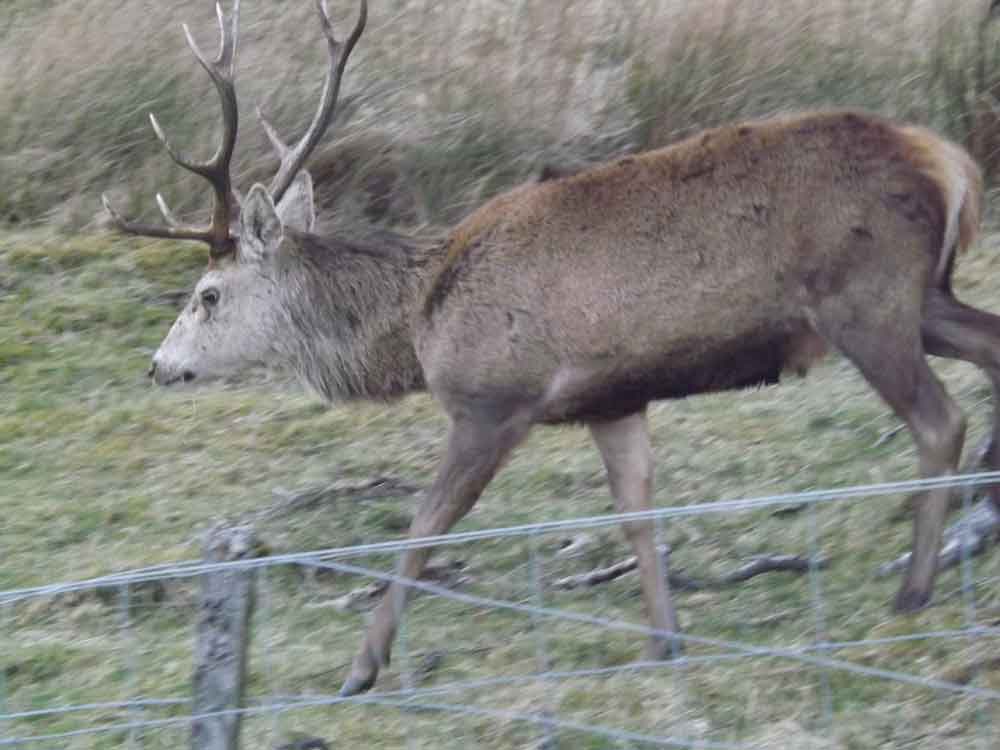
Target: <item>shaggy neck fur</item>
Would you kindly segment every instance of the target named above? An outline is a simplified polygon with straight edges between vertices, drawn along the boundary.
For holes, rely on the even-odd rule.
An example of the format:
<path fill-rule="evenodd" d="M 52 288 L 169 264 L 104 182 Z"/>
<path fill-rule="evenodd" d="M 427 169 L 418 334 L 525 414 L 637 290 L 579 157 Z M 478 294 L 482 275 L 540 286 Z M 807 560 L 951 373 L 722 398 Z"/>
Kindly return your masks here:
<path fill-rule="evenodd" d="M 287 317 L 282 323 L 288 334 L 277 333 L 276 345 L 283 360 L 287 362 L 303 381 L 327 401 L 358 399 L 388 400 L 424 388 L 424 377 L 414 349 L 411 315 L 432 250 L 390 232 L 379 232 L 358 243 L 289 232 L 286 242 L 292 249 L 283 266 L 280 287 L 284 296 L 281 307 Z"/>

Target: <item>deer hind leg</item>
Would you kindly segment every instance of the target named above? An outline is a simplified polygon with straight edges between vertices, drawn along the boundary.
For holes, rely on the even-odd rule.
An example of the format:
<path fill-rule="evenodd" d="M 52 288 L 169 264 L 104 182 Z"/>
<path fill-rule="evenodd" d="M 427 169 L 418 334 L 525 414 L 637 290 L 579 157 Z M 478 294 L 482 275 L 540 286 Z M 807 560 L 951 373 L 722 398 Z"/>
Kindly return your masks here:
<path fill-rule="evenodd" d="M 444 534 L 471 509 L 504 460 L 530 430 L 530 419 L 514 416 L 500 422 L 463 419 L 454 421 L 449 434 L 447 450 L 434 483 L 421 503 L 411 525 L 409 536 L 415 538 Z M 381 666 L 389 663 L 391 648 L 408 596 L 406 587 L 392 582 L 375 610 L 359 651 L 353 662 L 351 673 L 339 692 L 344 696 L 353 695 L 369 689 L 374 683 Z M 401 557 L 398 576 L 417 580 L 432 552 L 429 548 L 408 550 Z"/>
<path fill-rule="evenodd" d="M 829 338 L 859 369 L 869 383 L 907 424 L 918 449 L 921 477 L 933 477 L 954 473 L 960 457 L 965 428 L 965 418 L 926 362 L 921 339 L 921 319 L 918 305 L 887 304 L 880 306 L 854 304 L 849 325 L 827 326 L 827 330 L 836 331 Z M 915 510 L 912 554 L 906 576 L 894 602 L 894 609 L 901 612 L 918 610 L 929 602 L 933 588 L 950 491 L 946 488 L 917 493 L 911 502 Z"/>
<path fill-rule="evenodd" d="M 979 366 L 989 377 L 993 389 L 994 419 L 990 442 L 985 457 L 986 467 L 992 471 L 1000 470 L 1000 317 L 963 304 L 944 291 L 934 290 L 929 295 L 924 307 L 924 318 L 921 329 L 925 350 L 932 355 L 963 360 Z M 1000 512 L 1000 485 L 992 485 L 987 489 L 993 504 Z"/>
<path fill-rule="evenodd" d="M 645 411 L 615 421 L 593 422 L 588 424 L 593 438 L 599 449 L 607 471 L 610 488 L 619 512 L 643 511 L 651 508 L 651 498 L 653 463 Z M 678 624 L 670 595 L 668 582 L 656 548 L 653 522 L 625 523 L 624 532 L 632 547 L 638 562 L 644 603 L 652 628 L 663 633 L 678 632 Z M 658 634 L 650 637 L 646 649 L 647 658 L 657 660 L 666 658 L 672 639 Z"/>

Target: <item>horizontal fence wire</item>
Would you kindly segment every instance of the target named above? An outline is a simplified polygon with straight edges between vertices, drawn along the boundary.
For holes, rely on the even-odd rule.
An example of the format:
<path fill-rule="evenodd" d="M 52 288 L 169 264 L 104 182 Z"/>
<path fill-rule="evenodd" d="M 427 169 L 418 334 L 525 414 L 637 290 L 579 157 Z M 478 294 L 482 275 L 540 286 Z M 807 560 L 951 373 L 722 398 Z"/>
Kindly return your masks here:
<path fill-rule="evenodd" d="M 738 652 L 691 656 L 680 656 L 669 661 L 636 661 L 620 665 L 572 670 L 559 670 L 458 681 L 440 685 L 370 694 L 386 698 L 408 697 L 415 693 L 423 696 L 438 695 L 521 685 L 544 681 L 563 681 L 588 678 L 606 678 L 621 674 L 723 663 L 762 655 L 742 649 Z M 869 646 L 883 646 L 927 640 L 953 640 L 977 636 L 1000 637 L 1000 628 L 982 626 L 961 630 L 932 631 L 883 638 L 810 644 L 775 656 L 787 658 L 819 652 L 829 652 Z M 132 709 L 171 709 L 192 704 L 188 698 L 146 699 L 129 701 L 105 702 L 14 712 L 1 716 L 6 720 L 23 720 L 77 713 Z M 184 723 L 201 718 L 238 713 L 254 714 L 263 708 L 282 711 L 297 708 L 355 702 L 371 696 L 304 695 L 288 696 L 262 706 L 224 712 L 189 714 L 170 721 Z M 126 723 L 94 728 L 91 733 L 124 730 L 133 725 Z M 995 701 L 1000 699 L 990 690 L 985 696 L 977 690 L 972 695 Z M 622 622 L 631 630 L 633 625 Z M 924 687 L 935 687 L 930 682 Z"/>
<path fill-rule="evenodd" d="M 675 639 L 687 644 L 730 650 L 749 656 L 787 659 L 811 666 L 830 668 L 865 676 L 874 677 L 1000 702 L 1000 690 L 981 688 L 911 675 L 904 673 L 859 665 L 844 661 L 808 654 L 804 649 L 787 649 L 752 645 L 744 643 L 657 629 L 639 624 L 546 607 L 541 607 L 468 594 L 424 581 L 411 579 L 376 570 L 343 563 L 315 561 L 314 565 L 339 572 L 374 578 L 463 603 L 491 609 L 504 609 L 525 614 L 595 626 L 607 630 L 617 630 L 645 636 L 658 636 Z M 966 636 L 974 635 L 993 636 L 1000 635 L 1000 628 L 984 626 L 964 629 L 958 632 Z M 684 666 L 685 658 L 683 654 L 669 663 Z"/>
<path fill-rule="evenodd" d="M 890 495 L 945 488 L 976 487 L 1000 483 L 1000 471 L 971 474 L 780 494 L 743 499 L 711 501 L 681 506 L 657 508 L 645 511 L 606 515 L 455 533 L 438 536 L 402 539 L 306 552 L 278 555 L 226 562 L 187 561 L 148 567 L 79 581 L 0 591 L 0 606 L 40 597 L 50 597 L 68 593 L 155 581 L 196 577 L 207 573 L 239 569 L 249 569 L 315 561 L 355 558 L 379 554 L 402 552 L 409 549 L 432 548 L 462 545 L 477 541 L 501 539 L 594 529 L 631 522 L 757 511 L 788 505 L 804 505 L 841 502 L 863 497 Z"/>
<path fill-rule="evenodd" d="M 30 742 L 48 742 L 104 733 L 129 732 L 139 729 L 159 729 L 184 727 L 199 719 L 239 715 L 245 717 L 265 715 L 276 710 L 285 711 L 327 707 L 345 703 L 393 707 L 409 711 L 418 710 L 434 712 L 463 714 L 521 722 L 554 728 L 577 731 L 627 742 L 638 742 L 668 747 L 690 748 L 695 747 L 711 750 L 746 750 L 754 746 L 698 739 L 657 736 L 524 712 L 487 708 L 457 703 L 430 703 L 417 700 L 415 696 L 400 691 L 396 693 L 375 693 L 344 698 L 334 696 L 310 698 L 243 708 L 201 713 L 193 716 L 146 720 L 19 738 L 0 738 L 0 746 L 14 746 Z"/>
<path fill-rule="evenodd" d="M 0 738 L 0 747 L 25 746 L 119 732 L 141 747 L 139 730 L 186 729 L 196 720 L 225 716 L 260 717 L 344 704 L 466 716 L 532 726 L 543 732 L 579 732 L 619 743 L 668 747 L 733 750 L 755 746 L 683 736 L 678 732 L 656 735 L 559 717 L 549 707 L 536 713 L 484 707 L 463 702 L 441 702 L 450 696 L 465 697 L 475 691 L 660 671 L 672 673 L 751 658 L 764 658 L 788 661 L 812 668 L 904 684 L 947 695 L 969 698 L 994 707 L 1000 704 L 1000 690 L 860 664 L 836 657 L 838 651 L 861 647 L 881 647 L 911 642 L 998 638 L 1000 627 L 981 625 L 967 618 L 965 627 L 856 640 L 817 640 L 795 648 L 766 646 L 687 633 L 662 631 L 640 624 L 546 606 L 538 596 L 529 603 L 475 595 L 423 580 L 414 580 L 346 561 L 419 548 L 466 544 L 477 541 L 536 536 L 615 525 L 624 522 L 756 511 L 791 504 L 814 507 L 822 503 L 946 487 L 975 487 L 1000 482 L 1000 471 L 978 474 L 795 493 L 657 509 L 648 512 L 607 515 L 415 539 L 406 539 L 223 563 L 184 562 L 150 567 L 90 579 L 0 592 L 0 610 L 41 597 L 113 587 L 123 591 L 142 582 L 195 577 L 219 571 L 287 566 L 333 571 L 397 585 L 477 608 L 508 611 L 529 616 L 533 622 L 559 621 L 646 636 L 668 637 L 679 643 L 711 649 L 717 653 L 687 655 L 681 650 L 670 661 L 640 661 L 616 666 L 556 671 L 545 658 L 546 669 L 523 674 L 468 679 L 422 687 L 407 683 L 401 690 L 375 692 L 351 697 L 332 695 L 274 695 L 231 710 L 193 713 L 191 700 L 172 696 L 57 706 L 19 711 L 0 704 L 0 727 L 8 728 Z M 62 716 L 94 714 L 125 711 L 128 719 L 24 736 L 9 736 L 13 722 L 33 722 Z M 961 592 L 995 578 L 976 581 L 964 570 Z M 123 596 L 122 614 L 129 633 L 129 599 Z M 814 583 L 813 607 L 822 605 L 822 590 Z M 0 617 L 0 622 L 11 628 L 10 618 Z M 161 715 L 181 711 L 183 715 Z"/>

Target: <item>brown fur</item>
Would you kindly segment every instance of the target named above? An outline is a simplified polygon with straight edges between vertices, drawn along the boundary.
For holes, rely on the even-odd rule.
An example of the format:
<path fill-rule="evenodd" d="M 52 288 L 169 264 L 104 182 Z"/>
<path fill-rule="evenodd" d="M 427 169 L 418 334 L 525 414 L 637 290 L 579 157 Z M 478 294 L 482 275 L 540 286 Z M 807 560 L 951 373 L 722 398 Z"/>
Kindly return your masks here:
<path fill-rule="evenodd" d="M 922 128 L 898 125 L 874 115 L 847 111 L 801 114 L 713 129 L 669 147 L 577 172 L 554 170 L 489 202 L 454 229 L 413 308 L 416 349 L 427 386 L 452 418 L 452 436 L 436 482 L 416 515 L 412 535 L 442 534 L 469 510 L 504 459 L 535 423 L 587 422 L 607 466 L 610 485 L 619 510 L 643 510 L 651 506 L 651 461 L 644 412 L 651 400 L 776 382 L 785 370 L 804 371 L 831 346 L 847 356 L 911 429 L 924 477 L 954 472 L 964 436 L 964 418 L 925 363 L 925 352 L 966 359 L 988 371 L 1000 398 L 1000 318 L 964 307 L 950 295 L 950 276 L 956 254 L 974 242 L 984 190 L 978 168 L 961 148 Z M 935 489 L 917 502 L 912 563 L 894 604 L 902 611 L 924 606 L 932 590 L 948 492 Z M 651 656 L 662 656 L 677 622 L 654 551 L 650 524 L 632 524 L 627 532 L 641 563 L 643 596 L 656 633 L 650 642 Z M 378 610 L 342 692 L 348 694 L 368 688 L 388 656 L 406 591 L 393 585 Z M 401 575 L 417 578 L 428 552 L 416 549 L 403 558 Z M 1000 426 L 995 424 L 991 468 L 1000 468 Z"/>
<path fill-rule="evenodd" d="M 802 115 L 717 129 L 668 147 L 551 181 L 524 185 L 486 204 L 452 232 L 445 260 L 423 302 L 419 350 L 430 382 L 445 391 L 470 389 L 468 381 L 451 383 L 453 375 L 471 370 L 509 390 L 512 377 L 526 401 L 535 399 L 543 422 L 615 415 L 649 400 L 775 381 L 783 369 L 803 370 L 824 350 L 813 322 L 818 306 L 836 300 L 863 266 L 892 276 L 895 263 L 914 275 L 945 266 L 954 249 L 942 247 L 952 199 L 962 208 L 958 246 L 967 247 L 974 235 L 982 187 L 975 166 L 958 148 L 927 132 L 853 112 Z M 576 368 L 580 385 L 563 400 L 541 398 L 559 368 Z M 960 174 L 969 182 L 963 195 L 951 195 L 948 180 Z M 517 349 L 510 348 L 513 329 L 520 330 Z"/>
<path fill-rule="evenodd" d="M 132 233 L 207 241 L 214 261 L 155 355 L 150 375 L 162 386 L 229 374 L 252 363 L 282 363 L 292 368 L 324 398 L 391 398 L 426 387 L 439 400 L 451 421 L 445 456 L 409 530 L 413 537 L 442 535 L 469 511 L 504 461 L 537 423 L 585 422 L 603 458 L 616 510 L 641 512 L 652 507 L 653 462 L 645 413 L 649 401 L 776 382 L 786 369 L 803 371 L 830 346 L 844 354 L 910 428 L 924 477 L 953 473 L 961 453 L 966 420 L 927 364 L 925 354 L 965 359 L 987 371 L 1000 402 L 1000 317 L 962 305 L 951 294 L 950 277 L 957 255 L 975 240 L 984 189 L 978 169 L 964 150 L 924 129 L 857 112 L 807 113 L 709 130 L 672 146 L 577 172 L 556 169 L 489 202 L 454 229 L 446 243 L 425 248 L 386 233 L 363 243 L 316 239 L 312 179 L 299 169 L 333 116 L 343 65 L 366 25 L 367 3 L 362 0 L 358 23 L 344 44 L 335 43 L 324 3 L 318 5 L 333 67 L 308 134 L 291 149 L 267 126 L 282 163 L 269 189 L 257 183 L 241 201 L 238 233 L 229 227 L 235 200 L 227 167 L 236 135 L 236 97 L 231 78 L 238 10 L 222 19 L 222 53 L 211 71 L 223 102 L 225 136 L 208 168 L 194 169 L 212 182 L 216 197 L 211 230 L 125 222 L 107 205 L 117 226 Z M 934 488 L 915 501 L 913 554 L 894 607 L 906 612 L 925 606 L 932 594 L 949 492 Z M 631 521 L 624 528 L 636 556 L 651 629 L 648 658 L 663 658 L 679 630 L 651 521 Z M 388 657 L 406 600 L 407 587 L 393 582 L 379 605 L 341 693 L 348 695 L 370 688 Z M 415 544 L 399 560 L 401 579 L 418 579 L 431 549 Z M 995 419 L 987 467 L 1000 471 L 1000 419 Z M 1000 508 L 1000 485 L 989 490 Z"/>
<path fill-rule="evenodd" d="M 804 371 L 830 347 L 843 353 L 910 428 L 925 478 L 955 472 L 961 452 L 966 420 L 926 363 L 926 353 L 971 361 L 987 372 L 1000 402 L 1000 317 L 962 305 L 950 292 L 955 257 L 973 242 L 980 218 L 983 187 L 979 171 L 965 151 L 925 129 L 850 111 L 794 115 L 709 130 L 669 147 L 588 169 L 545 169 L 540 179 L 497 197 L 462 222 L 444 243 L 425 247 L 386 233 L 356 243 L 316 238 L 312 179 L 299 169 L 333 116 L 343 66 L 366 24 L 367 2 L 361 0 L 358 24 L 344 44 L 335 44 L 324 3 L 319 5 L 333 71 L 308 134 L 291 149 L 267 126 L 282 163 L 269 189 L 256 183 L 242 200 L 238 233 L 228 227 L 235 200 L 227 168 L 236 134 L 235 93 L 231 78 L 238 11 L 222 22 L 223 50 L 213 73 L 223 104 L 225 137 L 207 171 L 217 195 L 212 229 L 136 224 L 111 216 L 124 231 L 209 242 L 214 260 L 154 357 L 150 375 L 162 385 L 222 376 L 254 363 L 285 363 L 324 398 L 387 399 L 427 387 L 451 419 L 445 458 L 410 527 L 414 538 L 443 534 L 469 511 L 501 465 L 536 423 L 585 422 L 601 454 L 617 511 L 644 511 L 652 507 L 653 459 L 645 413 L 648 401 L 777 382 L 784 370 Z M 926 605 L 933 589 L 949 492 L 935 488 L 915 501 L 913 554 L 894 607 L 908 612 Z M 651 521 L 624 524 L 637 561 L 651 632 L 646 655 L 662 659 L 675 640 L 678 626 Z M 393 582 L 379 605 L 341 693 L 348 695 L 369 688 L 387 660 L 406 600 L 406 587 Z M 431 549 L 417 544 L 399 560 L 402 579 L 418 579 Z M 995 419 L 987 467 L 1000 471 L 1000 419 Z M 1000 508 L 1000 485 L 989 490 Z"/>
<path fill-rule="evenodd" d="M 387 233 L 354 243 L 312 236 L 311 181 L 302 173 L 278 206 L 258 184 L 243 203 L 238 253 L 209 270 L 154 359 L 154 377 L 165 384 L 221 373 L 245 361 L 285 362 L 325 398 L 390 398 L 427 387 L 452 420 L 447 449 L 437 477 L 413 519 L 412 536 L 443 534 L 470 509 L 505 459 L 536 423 L 585 422 L 601 453 L 618 510 L 643 511 L 652 505 L 652 456 L 644 410 L 654 400 L 777 382 L 785 370 L 804 371 L 830 347 L 843 352 L 910 428 L 925 478 L 956 471 L 966 421 L 925 362 L 925 353 L 970 360 L 986 370 L 1000 399 L 1000 318 L 959 304 L 949 289 L 955 257 L 975 239 L 983 192 L 978 169 L 963 150 L 925 130 L 853 111 L 798 115 L 716 129 L 659 150 L 521 186 L 487 203 L 456 228 L 445 242 L 422 246 Z M 949 492 L 930 490 L 915 503 L 913 555 L 894 606 L 906 612 L 926 605 L 932 592 Z M 644 600 L 654 632 L 647 648 L 651 658 L 663 657 L 678 626 L 648 522 L 625 527 L 639 562 Z M 394 583 L 380 604 L 343 692 L 367 689 L 388 657 L 407 594 Z M 422 547 L 403 554 L 400 575 L 416 579 L 430 551 Z M 995 422 L 987 466 L 1000 470 L 1000 422 Z"/>

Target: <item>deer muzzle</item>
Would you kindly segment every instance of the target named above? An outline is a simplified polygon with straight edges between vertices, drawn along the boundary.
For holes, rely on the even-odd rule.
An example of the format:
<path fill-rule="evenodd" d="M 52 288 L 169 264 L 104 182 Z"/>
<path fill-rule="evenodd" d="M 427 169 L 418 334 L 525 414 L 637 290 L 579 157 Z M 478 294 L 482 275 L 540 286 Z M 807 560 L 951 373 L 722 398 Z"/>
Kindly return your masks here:
<path fill-rule="evenodd" d="M 157 386 L 170 386 L 179 383 L 189 383 L 195 380 L 197 376 L 193 371 L 186 369 L 178 370 L 165 366 L 154 357 L 149 370 L 147 374 Z"/>

